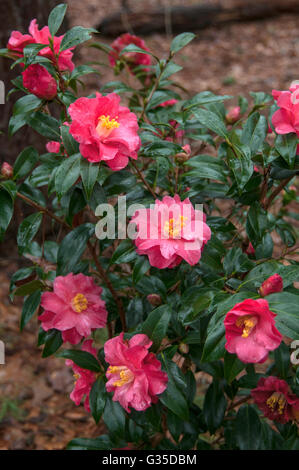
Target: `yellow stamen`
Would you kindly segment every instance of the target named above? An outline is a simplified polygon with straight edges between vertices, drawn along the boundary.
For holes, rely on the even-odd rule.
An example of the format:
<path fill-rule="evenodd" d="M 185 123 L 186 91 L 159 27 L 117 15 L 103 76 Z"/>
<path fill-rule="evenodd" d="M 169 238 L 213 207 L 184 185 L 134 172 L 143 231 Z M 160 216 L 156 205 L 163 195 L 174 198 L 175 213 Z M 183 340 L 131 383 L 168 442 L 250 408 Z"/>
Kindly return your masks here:
<path fill-rule="evenodd" d="M 247 338 L 251 333 L 257 322 L 257 320 L 256 318 L 249 315 L 244 315 L 246 316 L 239 317 L 236 321 L 236 326 L 243 329 L 242 336 L 242 337 Z"/>
<path fill-rule="evenodd" d="M 107 370 L 108 374 L 119 373 L 119 379 L 114 382 L 113 385 L 117 387 L 120 387 L 127 383 L 131 382 L 133 380 L 134 376 L 132 372 L 127 367 L 123 366 L 109 366 Z"/>
<path fill-rule="evenodd" d="M 80 377 L 80 375 L 75 373 L 76 374 L 73 374 L 74 379 L 75 377 L 75 384 L 77 381 Z"/>
<path fill-rule="evenodd" d="M 168 222 L 167 220 L 164 225 L 164 233 L 167 237 L 174 238 L 175 238 L 181 235 L 181 231 L 184 226 L 186 225 L 185 221 L 188 217 L 180 216 L 181 217 L 177 220 L 172 219 L 174 218 L 170 218 Z"/>
<path fill-rule="evenodd" d="M 275 411 L 276 407 L 279 414 L 283 414 L 284 409 L 286 404 L 286 400 L 284 396 L 281 394 L 277 392 L 275 392 L 267 399 L 266 403 L 269 408 L 273 411 Z"/>
<path fill-rule="evenodd" d="M 108 137 L 112 131 L 120 126 L 120 123 L 117 121 L 118 117 L 117 115 L 115 119 L 110 119 L 110 115 L 102 115 L 98 118 L 99 122 L 96 128 L 96 129 L 100 137 Z"/>
<path fill-rule="evenodd" d="M 80 313 L 85 310 L 86 310 L 88 306 L 88 302 L 86 298 L 83 294 L 79 293 L 72 299 L 72 306 L 74 310 L 78 313 Z"/>

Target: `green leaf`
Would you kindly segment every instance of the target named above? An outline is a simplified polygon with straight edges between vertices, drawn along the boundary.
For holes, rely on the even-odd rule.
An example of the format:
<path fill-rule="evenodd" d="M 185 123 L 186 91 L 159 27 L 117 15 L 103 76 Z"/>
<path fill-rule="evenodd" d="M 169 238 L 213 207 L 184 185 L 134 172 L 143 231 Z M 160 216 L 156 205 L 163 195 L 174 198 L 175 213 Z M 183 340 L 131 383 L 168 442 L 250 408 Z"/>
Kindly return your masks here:
<path fill-rule="evenodd" d="M 61 332 L 55 329 L 54 329 L 47 331 L 45 337 L 44 347 L 42 355 L 43 358 L 47 357 L 55 353 L 60 347 L 63 343 Z"/>
<path fill-rule="evenodd" d="M 24 114 L 32 111 L 36 109 L 41 105 L 42 101 L 41 99 L 34 95 L 30 94 L 30 95 L 23 96 L 22 98 L 18 99 L 14 105 L 13 110 L 13 115 L 15 116 L 20 114 Z"/>
<path fill-rule="evenodd" d="M 145 321 L 142 326 L 142 333 L 146 334 L 153 342 L 152 348 L 156 352 L 160 345 L 163 338 L 165 337 L 171 316 L 171 309 L 169 305 L 163 305 L 153 310 L 151 313 L 150 313 Z"/>
<path fill-rule="evenodd" d="M 53 117 L 38 111 L 39 112 L 31 113 L 26 117 L 26 122 L 36 131 L 43 136 L 51 140 L 60 141 L 60 135 L 59 122 Z"/>
<path fill-rule="evenodd" d="M 209 91 L 205 91 L 197 94 L 191 99 L 186 101 L 184 104 L 184 109 L 187 110 L 192 109 L 190 108 L 196 107 L 203 106 L 215 103 L 223 102 L 225 100 L 231 99 L 232 97 L 233 96 L 226 95 L 220 96 L 213 93 Z"/>
<path fill-rule="evenodd" d="M 94 186 L 97 180 L 99 171 L 99 166 L 97 165 L 82 159 L 81 162 L 80 167 L 80 171 L 81 177 L 87 200 L 89 200 L 93 191 Z"/>
<path fill-rule="evenodd" d="M 136 284 L 140 281 L 145 274 L 150 268 L 150 265 L 147 257 L 143 256 L 138 256 L 138 257 L 135 262 L 132 275 L 133 283 Z"/>
<path fill-rule="evenodd" d="M 180 418 L 184 421 L 189 421 L 189 410 L 186 398 L 186 383 L 183 376 L 181 371 L 175 363 L 164 356 L 166 355 L 162 353 L 162 360 L 163 367 L 166 372 L 168 377 L 168 381 L 166 390 L 159 397 L 161 402 L 174 413 Z"/>
<path fill-rule="evenodd" d="M 125 430 L 125 411 L 118 402 L 115 402 L 109 397 L 106 401 L 105 407 L 103 415 L 103 419 L 112 437 L 121 438 L 123 437 Z"/>
<path fill-rule="evenodd" d="M 70 441 L 67 446 L 67 450 L 111 450 L 115 445 L 111 440 L 109 436 L 107 435 L 102 435 L 93 439 L 89 438 L 77 438 Z"/>
<path fill-rule="evenodd" d="M 85 250 L 87 242 L 94 233 L 94 225 L 90 223 L 86 223 L 77 227 L 66 235 L 59 247 L 58 251 L 57 260 L 57 275 L 65 275 L 71 272 L 75 272 L 78 264 L 82 255 Z"/>
<path fill-rule="evenodd" d="M 193 112 L 194 114 L 201 124 L 217 134 L 218 135 L 226 139 L 228 138 L 228 132 L 225 126 L 223 121 L 221 119 L 216 113 L 209 111 L 205 109 L 195 109 Z"/>
<path fill-rule="evenodd" d="M 298 138 L 296 134 L 290 134 L 282 135 L 278 135 L 276 139 L 275 146 L 275 148 L 291 169 L 294 168 L 295 161 L 296 157 L 296 153 L 298 142 Z"/>
<path fill-rule="evenodd" d="M 62 139 L 63 145 L 68 155 L 68 156 L 72 156 L 74 154 L 78 154 L 79 152 L 79 146 L 78 142 L 76 142 L 72 136 L 69 131 L 69 126 L 61 126 L 60 130 Z"/>
<path fill-rule="evenodd" d="M 149 51 L 143 49 L 132 43 L 132 44 L 127 45 L 126 47 L 121 50 L 120 55 L 121 56 L 126 54 L 127 53 L 140 53 L 153 56 L 153 54 Z"/>
<path fill-rule="evenodd" d="M 54 36 L 60 27 L 62 23 L 67 9 L 67 5 L 65 4 L 58 4 L 50 13 L 48 19 L 48 25 L 51 35 Z"/>
<path fill-rule="evenodd" d="M 110 265 L 114 264 L 127 263 L 128 263 L 134 260 L 137 256 L 135 248 L 133 244 L 132 245 L 132 241 L 127 239 L 128 240 L 123 240 L 118 246 L 114 252 L 110 260 Z"/>
<path fill-rule="evenodd" d="M 38 160 L 38 153 L 36 149 L 32 147 L 26 147 L 18 156 L 14 165 L 14 178 L 16 179 L 25 177 L 28 173 L 32 171 Z"/>
<path fill-rule="evenodd" d="M 225 168 L 222 160 L 218 159 L 218 158 L 207 155 L 201 154 L 203 155 L 198 155 L 188 160 L 185 165 L 189 166 L 195 169 L 190 171 L 184 176 L 193 176 L 199 178 L 206 178 L 221 181 L 225 183 L 227 182 L 227 178 Z"/>
<path fill-rule="evenodd" d="M 96 32 L 97 32 L 95 29 L 91 28 L 86 28 L 79 26 L 75 26 L 69 30 L 64 36 L 61 42 L 60 49 L 60 51 L 62 51 L 78 45 L 90 39 L 91 39 L 91 33 Z"/>
<path fill-rule="evenodd" d="M 84 369 L 90 370 L 94 372 L 100 372 L 101 368 L 99 363 L 97 359 L 90 353 L 86 351 L 72 349 L 68 350 L 65 349 L 61 351 L 55 356 L 72 360 L 75 364 Z"/>
<path fill-rule="evenodd" d="M 216 430 L 220 427 L 224 417 L 227 405 L 227 401 L 222 390 L 221 385 L 219 381 L 214 379 L 212 383 L 209 387 L 206 393 L 205 398 L 203 409 L 203 414 L 207 427 L 211 434 L 214 434 Z"/>
<path fill-rule="evenodd" d="M 249 238 L 254 246 L 261 242 L 263 237 L 267 231 L 268 225 L 267 213 L 261 208 L 260 204 L 256 202 L 252 204 L 250 208 L 247 216 L 246 225 L 246 230 Z"/>
<path fill-rule="evenodd" d="M 67 192 L 73 185 L 79 177 L 80 173 L 80 166 L 81 158 L 80 154 L 75 154 L 70 157 L 66 158 L 58 168 L 56 172 L 55 181 L 55 189 L 57 193 L 61 196 Z"/>
<path fill-rule="evenodd" d="M 97 425 L 98 423 L 104 410 L 105 405 L 107 397 L 105 386 L 105 384 L 101 377 L 99 377 L 95 382 L 92 387 L 89 397 L 90 406 L 92 415 L 96 423 Z"/>
<path fill-rule="evenodd" d="M 288 372 L 290 365 L 290 351 L 288 346 L 283 342 L 282 342 L 279 347 L 274 351 L 275 363 L 275 367 L 277 370 L 279 377 L 286 380 L 288 376 Z"/>
<path fill-rule="evenodd" d="M 22 296 L 29 295 L 38 290 L 44 290 L 44 284 L 39 280 L 34 280 L 32 281 L 27 283 L 19 287 L 14 291 L 14 295 Z"/>
<path fill-rule="evenodd" d="M 255 265 L 248 257 L 245 253 L 242 252 L 241 248 L 237 247 L 232 247 L 227 253 L 223 261 L 223 265 L 226 275 L 230 275 L 234 273 L 242 273 L 250 271 Z"/>
<path fill-rule="evenodd" d="M 246 366 L 243 362 L 241 362 L 235 354 L 231 354 L 226 351 L 224 357 L 224 376 L 228 383 L 230 384 L 236 377 Z"/>
<path fill-rule="evenodd" d="M 0 189 L 0 241 L 2 241 L 5 233 L 7 229 L 12 218 L 13 213 L 14 209 L 14 203 L 12 198 L 8 191 L 4 190 L 2 186 Z"/>
<path fill-rule="evenodd" d="M 24 302 L 21 317 L 20 326 L 20 330 L 21 332 L 27 323 L 28 323 L 35 313 L 40 304 L 41 295 L 41 291 L 37 290 L 27 297 Z"/>
<path fill-rule="evenodd" d="M 292 339 L 299 339 L 299 321 L 298 300 L 298 296 L 294 294 L 286 292 L 272 294 L 264 298 L 268 301 L 270 310 L 277 314 L 275 321 L 276 327 L 282 335 L 284 335 Z"/>
<path fill-rule="evenodd" d="M 262 429 L 261 422 L 257 413 L 253 407 L 246 404 L 242 406 L 239 410 L 237 414 L 236 421 L 236 433 L 235 435 L 237 444 L 241 450 L 256 450 L 260 448 Z"/>
<path fill-rule="evenodd" d="M 249 117 L 244 126 L 241 138 L 241 143 L 248 146 L 250 148 L 252 155 L 256 154 L 257 152 L 262 150 L 262 146 L 264 141 L 267 134 L 268 125 L 267 120 L 264 115 L 260 115 L 257 111 Z"/>
<path fill-rule="evenodd" d="M 177 52 L 191 42 L 196 36 L 194 33 L 186 32 L 180 34 L 173 39 L 171 43 L 170 50 L 173 54 Z"/>
<path fill-rule="evenodd" d="M 19 251 L 22 255 L 38 231 L 43 217 L 43 215 L 40 211 L 36 213 L 32 214 L 23 220 L 19 227 L 18 231 L 17 240 Z"/>

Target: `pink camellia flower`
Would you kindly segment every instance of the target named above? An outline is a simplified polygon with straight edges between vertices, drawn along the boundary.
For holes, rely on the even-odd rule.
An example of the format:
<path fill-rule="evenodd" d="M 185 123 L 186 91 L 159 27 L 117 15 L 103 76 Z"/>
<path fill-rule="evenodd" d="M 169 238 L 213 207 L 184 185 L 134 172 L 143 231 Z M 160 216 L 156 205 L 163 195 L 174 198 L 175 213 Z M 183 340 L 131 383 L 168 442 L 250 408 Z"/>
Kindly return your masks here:
<path fill-rule="evenodd" d="M 57 85 L 55 80 L 45 67 L 44 67 L 39 64 L 34 64 L 29 66 L 26 70 L 22 72 L 23 80 L 23 85 L 28 91 L 36 96 L 41 99 L 50 100 L 54 99 L 57 94 Z"/>
<path fill-rule="evenodd" d="M 30 44 L 42 44 L 49 45 L 49 39 L 51 36 L 48 26 L 43 27 L 41 30 L 38 29 L 37 20 L 33 19 L 30 24 L 29 29 L 29 34 L 24 35 L 18 31 L 12 31 L 7 46 L 8 49 L 16 53 L 19 57 L 23 57 L 23 51 L 24 47 Z M 74 64 L 72 61 L 73 51 L 74 47 L 59 52 L 61 42 L 64 36 L 62 35 L 58 37 L 54 35 L 53 42 L 54 50 L 55 54 L 59 55 L 58 60 L 58 66 L 61 71 L 65 71 L 67 70 L 72 71 L 74 68 Z M 45 47 L 39 51 L 38 55 L 50 59 L 55 65 L 56 59 L 50 47 Z"/>
<path fill-rule="evenodd" d="M 140 148 L 141 142 L 137 133 L 138 129 L 137 116 L 126 107 L 120 106 L 120 97 L 114 93 L 103 96 L 97 92 L 95 98 L 79 98 L 69 106 L 69 113 L 72 119 L 70 127 L 70 132 L 74 139 L 80 143 L 80 151 L 83 157 L 92 162 L 105 161 L 112 170 L 120 170 L 127 166 L 129 157 L 137 160 L 137 152 Z"/>
<path fill-rule="evenodd" d="M 191 148 L 189 144 L 187 144 L 182 147 L 184 151 L 185 151 L 188 156 L 192 155 L 191 154 Z"/>
<path fill-rule="evenodd" d="M 259 290 L 260 296 L 264 297 L 270 294 L 282 291 L 283 289 L 283 281 L 282 277 L 278 274 L 277 273 L 271 276 L 263 282 Z"/>
<path fill-rule="evenodd" d="M 148 68 L 151 64 L 151 59 L 150 55 L 137 52 L 127 52 L 120 56 L 121 51 L 130 44 L 134 44 L 145 51 L 150 51 L 146 46 L 144 41 L 140 38 L 134 35 L 128 33 L 124 33 L 113 41 L 111 45 L 112 50 L 109 54 L 109 59 L 110 65 L 114 67 L 116 63 L 121 57 L 126 60 L 128 64 L 131 71 L 134 67 L 142 65 L 142 66 L 146 66 L 144 70 L 148 71 Z"/>
<path fill-rule="evenodd" d="M 61 144 L 58 142 L 54 141 L 50 141 L 46 144 L 46 148 L 49 153 L 58 153 L 60 152 L 60 148 Z"/>
<path fill-rule="evenodd" d="M 162 300 L 160 296 L 160 295 L 153 293 L 148 295 L 147 294 L 147 299 L 149 303 L 153 306 L 158 306 L 162 304 Z"/>
<path fill-rule="evenodd" d="M 229 353 L 235 353 L 242 362 L 247 363 L 262 363 L 267 359 L 269 351 L 275 350 L 281 344 L 282 336 L 275 326 L 275 322 L 274 318 L 276 314 L 269 310 L 268 302 L 263 299 L 254 300 L 252 299 L 246 299 L 233 307 L 226 315 L 224 321 L 226 342 L 225 347 Z"/>
<path fill-rule="evenodd" d="M 71 400 L 78 406 L 81 402 L 82 398 L 85 396 L 84 406 L 88 413 L 90 411 L 89 396 L 92 386 L 96 379 L 96 373 L 87 369 L 84 369 L 75 364 L 73 361 L 68 359 L 65 363 L 73 368 L 75 380 L 74 388 L 70 395 Z M 86 340 L 82 345 L 82 350 L 88 352 L 97 358 L 97 351 L 92 345 L 93 340 Z"/>
<path fill-rule="evenodd" d="M 230 108 L 225 117 L 227 122 L 230 124 L 233 124 L 239 120 L 241 115 L 240 110 L 240 106 L 237 106 Z"/>
<path fill-rule="evenodd" d="M 172 268 L 180 264 L 183 259 L 191 265 L 195 265 L 199 260 L 204 246 L 211 237 L 211 230 L 205 222 L 206 218 L 205 214 L 198 210 L 194 210 L 193 206 L 188 198 L 181 202 L 179 195 L 173 197 L 165 196 L 162 201 L 156 200 L 155 205 L 148 209 L 141 209 L 135 212 L 131 222 L 136 224 L 138 230 L 135 242 L 138 254 L 148 256 L 151 265 L 160 269 L 167 268 Z"/>
<path fill-rule="evenodd" d="M 157 396 L 166 390 L 168 378 L 166 373 L 161 370 L 161 363 L 155 356 L 155 354 L 148 351 L 153 342 L 144 334 L 136 334 L 129 340 L 124 340 L 124 332 L 119 335 L 109 340 L 104 344 L 105 359 L 109 366 L 106 373 L 107 380 L 106 386 L 107 392 L 114 392 L 113 401 L 118 401 L 125 410 L 130 413 L 129 406 L 139 411 L 143 411 L 159 400 Z"/>
<path fill-rule="evenodd" d="M 273 376 L 271 376 L 264 378 L 260 378 L 257 387 L 250 392 L 259 409 L 263 412 L 265 417 L 283 424 L 291 420 L 295 419 L 299 411 L 299 399 L 295 394 L 290 393 L 288 383 L 285 381 Z"/>
<path fill-rule="evenodd" d="M 272 94 L 279 108 L 272 116 L 272 123 L 274 127 L 277 134 L 281 134 L 296 133 L 299 138 L 299 100 L 298 96 L 299 92 L 299 85 L 295 85 L 290 87 L 289 91 L 284 91 L 272 90 Z"/>
<path fill-rule="evenodd" d="M 60 276 L 56 277 L 53 284 L 53 292 L 45 292 L 42 294 L 41 305 L 45 311 L 39 318 L 42 323 L 42 328 L 46 331 L 53 328 L 62 331 L 62 335 L 64 342 L 68 341 L 72 344 L 77 344 L 82 338 L 90 335 L 93 329 L 106 327 L 107 313 L 105 303 L 101 298 L 102 288 L 96 285 L 91 277 L 86 276 L 81 273 L 76 275 L 71 273 L 64 277 Z"/>
<path fill-rule="evenodd" d="M 0 174 L 7 179 L 12 178 L 13 174 L 13 170 L 12 166 L 8 163 L 7 162 L 3 162 L 3 164 L 1 166 Z"/>

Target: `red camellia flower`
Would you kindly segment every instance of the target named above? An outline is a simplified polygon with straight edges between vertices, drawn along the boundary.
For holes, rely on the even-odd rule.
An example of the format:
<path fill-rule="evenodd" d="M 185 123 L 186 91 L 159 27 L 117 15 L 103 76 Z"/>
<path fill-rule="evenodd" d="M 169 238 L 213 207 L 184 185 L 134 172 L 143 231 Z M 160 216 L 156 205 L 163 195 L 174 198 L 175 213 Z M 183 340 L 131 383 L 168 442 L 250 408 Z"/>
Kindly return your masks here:
<path fill-rule="evenodd" d="M 120 58 L 120 54 L 123 49 L 130 44 L 134 44 L 145 51 L 150 51 L 146 46 L 144 41 L 140 38 L 134 35 L 128 33 L 124 33 L 112 42 L 111 46 L 113 50 L 109 54 L 109 59 L 110 65 L 114 67 L 116 63 Z M 139 52 L 125 52 L 121 57 L 126 60 L 131 70 L 135 67 L 139 65 L 147 66 L 144 70 L 148 71 L 148 68 L 151 64 L 151 58 L 148 54 L 144 54 Z"/>
<path fill-rule="evenodd" d="M 204 246 L 211 237 L 211 230 L 205 222 L 206 218 L 205 214 L 201 211 L 194 209 L 192 204 L 188 198 L 181 202 L 179 195 L 173 197 L 165 196 L 162 201 L 156 200 L 155 205 L 149 209 L 141 209 L 136 211 L 131 221 L 137 225 L 138 232 L 135 241 L 138 254 L 148 256 L 150 264 L 160 269 L 167 268 L 172 268 L 180 264 L 184 260 L 191 265 L 195 265 L 199 261 Z"/>
<path fill-rule="evenodd" d="M 245 363 L 262 363 L 267 359 L 269 351 L 274 350 L 281 344 L 282 336 L 275 326 L 275 313 L 269 310 L 268 302 L 263 299 L 254 300 L 252 299 L 247 299 L 237 304 L 227 313 L 224 321 L 226 342 L 225 348 L 228 352 L 237 354 L 238 358 Z"/>
<path fill-rule="evenodd" d="M 143 411 L 158 401 L 157 395 L 161 394 L 166 389 L 168 380 L 167 374 L 161 370 L 161 364 L 154 354 L 148 351 L 153 342 L 144 334 L 136 334 L 129 340 L 124 340 L 124 332 L 119 335 L 109 340 L 104 344 L 105 359 L 109 366 L 106 373 L 107 380 L 106 386 L 107 392 L 114 392 L 113 401 L 118 401 L 125 410 L 130 413 L 129 406 L 139 411 Z"/>
<path fill-rule="evenodd" d="M 53 328 L 62 331 L 62 336 L 64 341 L 68 341 L 72 344 L 77 344 L 82 338 L 90 335 L 93 329 L 106 327 L 107 313 L 105 303 L 101 298 L 102 288 L 96 285 L 91 277 L 86 276 L 81 273 L 76 275 L 71 273 L 64 277 L 60 276 L 56 277 L 53 284 L 53 292 L 43 292 L 41 300 L 41 305 L 45 311 L 39 318 L 42 323 L 42 328 L 46 331 Z"/>
<path fill-rule="evenodd" d="M 72 367 L 74 372 L 75 382 L 74 388 L 70 395 L 71 400 L 78 406 L 81 402 L 82 398 L 85 396 L 84 406 L 87 411 L 90 412 L 89 396 L 92 386 L 96 379 L 96 373 L 87 369 L 84 369 L 75 364 L 73 361 L 68 359 L 65 364 Z M 82 350 L 91 353 L 97 360 L 97 351 L 92 345 L 93 340 L 86 340 L 82 345 Z"/>
<path fill-rule="evenodd" d="M 7 162 L 3 162 L 2 166 L 1 164 L 1 169 L 0 174 L 6 178 L 12 178 L 13 174 L 13 170 L 12 166 L 8 163 Z"/>
<path fill-rule="evenodd" d="M 22 74 L 23 78 L 23 84 L 26 89 L 31 93 L 42 99 L 49 100 L 54 99 L 57 94 L 57 85 L 55 80 L 45 67 L 44 67 L 39 64 L 33 64 L 28 67 Z"/>
<path fill-rule="evenodd" d="M 49 45 L 49 39 L 51 36 L 48 26 L 43 27 L 41 30 L 38 29 L 37 20 L 33 19 L 30 24 L 29 29 L 29 34 L 24 35 L 18 31 L 12 31 L 7 46 L 8 49 L 16 53 L 19 57 L 23 57 L 23 51 L 24 47 L 30 44 L 42 44 Z M 74 47 L 59 52 L 61 42 L 63 38 L 63 34 L 60 37 L 54 36 L 53 43 L 55 54 L 59 54 L 58 61 L 58 66 L 61 71 L 67 70 L 72 71 L 74 68 L 74 64 L 72 61 L 73 51 Z M 56 59 L 50 47 L 45 47 L 39 51 L 38 55 L 49 59 L 54 63 L 56 63 Z"/>
<path fill-rule="evenodd" d="M 265 417 L 283 424 L 291 420 L 295 419 L 299 411 L 299 398 L 290 392 L 287 382 L 278 378 L 273 376 L 259 379 L 258 385 L 255 389 L 251 390 L 251 394 L 255 402 L 259 408 L 264 414 Z"/>
<path fill-rule="evenodd" d="M 299 84 L 290 87 L 289 91 L 281 91 L 273 90 L 272 94 L 279 108 L 272 116 L 272 123 L 277 133 L 280 134 L 296 133 L 298 137 L 299 135 Z"/>
<path fill-rule="evenodd" d="M 76 141 L 80 142 L 80 151 L 83 157 L 92 162 L 96 162 L 105 161 L 112 170 L 120 170 L 127 166 L 129 157 L 137 160 L 137 152 L 140 148 L 141 142 L 137 133 L 138 129 L 137 116 L 126 107 L 120 106 L 120 97 L 114 93 L 103 96 L 97 92 L 95 98 L 79 98 L 69 106 L 69 113 L 72 119 L 70 127 L 70 132 Z"/>
<path fill-rule="evenodd" d="M 283 289 L 283 281 L 282 277 L 278 274 L 277 273 L 271 276 L 263 282 L 259 290 L 260 296 L 264 297 L 270 294 L 282 291 Z"/>

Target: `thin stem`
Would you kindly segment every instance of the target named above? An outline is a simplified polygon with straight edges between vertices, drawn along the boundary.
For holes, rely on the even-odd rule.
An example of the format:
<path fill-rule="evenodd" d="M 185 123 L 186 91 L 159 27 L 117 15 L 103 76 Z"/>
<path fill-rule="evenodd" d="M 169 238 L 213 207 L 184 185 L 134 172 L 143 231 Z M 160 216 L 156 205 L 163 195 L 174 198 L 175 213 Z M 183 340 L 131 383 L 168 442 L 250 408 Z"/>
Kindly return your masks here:
<path fill-rule="evenodd" d="M 142 181 L 148 190 L 152 195 L 156 200 L 157 198 L 157 196 L 145 179 L 142 173 L 139 169 L 135 162 L 132 160 L 130 160 L 130 162 L 135 169 L 138 174 L 139 177 Z"/>
<path fill-rule="evenodd" d="M 249 394 L 248 396 L 246 396 L 242 398 L 236 402 L 231 404 L 228 409 L 227 411 L 229 411 L 236 407 L 237 406 L 238 406 L 248 401 L 251 397 Z"/>
<path fill-rule="evenodd" d="M 99 262 L 96 252 L 95 247 L 89 240 L 87 244 L 88 247 L 93 259 L 98 271 L 99 275 L 106 284 L 112 295 L 118 308 L 118 310 L 120 317 L 122 325 L 123 331 L 127 331 L 126 323 L 125 314 L 122 302 L 120 298 L 114 288 L 110 280 L 105 271 Z"/>
<path fill-rule="evenodd" d="M 62 219 L 57 216 L 46 208 L 33 201 L 26 196 L 18 192 L 17 191 L 17 196 L 28 204 L 35 208 L 41 212 L 42 212 L 63 226 L 68 229 L 72 228 Z"/>
<path fill-rule="evenodd" d="M 264 209 L 268 209 L 274 199 L 284 188 L 294 176 L 295 175 L 293 175 L 289 177 L 281 181 L 281 182 L 269 196 L 267 200 L 265 201 L 264 205 Z"/>

